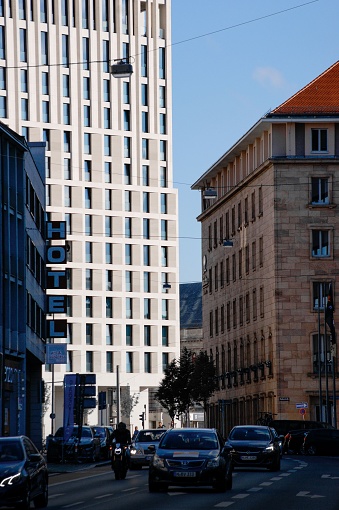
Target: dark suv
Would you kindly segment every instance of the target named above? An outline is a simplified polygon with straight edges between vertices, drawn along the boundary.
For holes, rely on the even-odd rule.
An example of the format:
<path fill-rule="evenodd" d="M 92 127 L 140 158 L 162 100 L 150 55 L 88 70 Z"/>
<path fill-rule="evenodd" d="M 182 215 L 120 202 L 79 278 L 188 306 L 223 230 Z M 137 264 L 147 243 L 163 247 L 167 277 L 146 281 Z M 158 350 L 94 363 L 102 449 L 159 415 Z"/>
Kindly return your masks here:
<path fill-rule="evenodd" d="M 303 447 L 303 453 L 310 455 L 339 455 L 339 431 L 335 429 L 315 429 L 307 432 L 305 435 Z"/>
<path fill-rule="evenodd" d="M 78 427 L 75 425 L 71 437 L 64 443 L 64 432 L 63 427 L 59 428 L 54 436 L 51 437 L 48 442 L 47 453 L 47 462 L 59 462 L 62 460 L 80 460 L 95 461 L 100 458 L 100 441 L 99 437 L 95 437 L 95 431 L 93 427 L 87 426 L 82 427 L 80 442 L 78 438 Z"/>

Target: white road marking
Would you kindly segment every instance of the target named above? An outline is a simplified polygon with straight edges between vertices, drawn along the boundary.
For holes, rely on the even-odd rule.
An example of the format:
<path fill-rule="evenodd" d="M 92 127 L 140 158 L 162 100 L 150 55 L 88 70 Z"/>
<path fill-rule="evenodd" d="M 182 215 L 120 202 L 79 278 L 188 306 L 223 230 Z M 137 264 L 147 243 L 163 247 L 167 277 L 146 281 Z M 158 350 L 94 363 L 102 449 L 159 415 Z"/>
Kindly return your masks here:
<path fill-rule="evenodd" d="M 290 476 L 290 473 L 280 473 L 282 474 L 279 476 L 284 477 Z"/>
<path fill-rule="evenodd" d="M 243 499 L 249 496 L 250 495 L 245 493 L 242 493 L 238 494 L 232 497 L 232 499 Z"/>
<path fill-rule="evenodd" d="M 256 492 L 262 490 L 262 488 L 260 487 L 254 487 L 249 489 L 248 488 L 248 492 Z"/>
<path fill-rule="evenodd" d="M 318 498 L 322 498 L 326 496 L 318 495 L 311 495 L 309 491 L 300 491 L 300 492 L 295 495 L 298 496 L 303 497 Z"/>
<path fill-rule="evenodd" d="M 234 502 L 222 502 L 217 504 L 216 503 L 215 507 L 224 508 L 228 507 L 234 504 Z"/>
<path fill-rule="evenodd" d="M 268 486 L 273 484 L 273 482 L 264 482 L 259 485 L 263 486 Z"/>
<path fill-rule="evenodd" d="M 322 475 L 321 478 L 329 479 L 333 479 L 334 480 L 339 479 L 339 477 L 337 476 L 333 476 L 325 474 L 326 475 Z"/>
<path fill-rule="evenodd" d="M 269 480 L 278 481 L 282 479 L 283 478 L 279 476 L 280 477 L 274 477 Z"/>
<path fill-rule="evenodd" d="M 99 495 L 101 496 L 97 496 L 93 499 L 100 499 L 113 496 L 113 493 L 107 493 L 109 494 Z"/>

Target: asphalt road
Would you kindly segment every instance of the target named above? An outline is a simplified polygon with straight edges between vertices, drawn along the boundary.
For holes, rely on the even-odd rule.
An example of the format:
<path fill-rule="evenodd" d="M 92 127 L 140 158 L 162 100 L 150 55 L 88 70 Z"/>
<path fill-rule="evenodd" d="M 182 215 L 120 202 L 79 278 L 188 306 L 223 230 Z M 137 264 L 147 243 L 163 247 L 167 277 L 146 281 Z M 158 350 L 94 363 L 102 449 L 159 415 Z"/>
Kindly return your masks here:
<path fill-rule="evenodd" d="M 235 470 L 233 481 L 233 489 L 223 494 L 217 493 L 209 488 L 185 489 L 172 487 L 165 493 L 148 493 L 147 468 L 140 471 L 129 471 L 126 480 L 116 481 L 113 473 L 108 465 L 88 469 L 84 471 L 54 475 L 50 476 L 50 498 L 48 508 L 52 510 L 70 509 L 113 510 L 204 510 L 230 508 L 234 510 L 262 510 L 268 508 L 277 510 L 339 510 L 339 457 L 319 457 L 283 456 L 281 472 L 275 473 L 264 470 Z"/>

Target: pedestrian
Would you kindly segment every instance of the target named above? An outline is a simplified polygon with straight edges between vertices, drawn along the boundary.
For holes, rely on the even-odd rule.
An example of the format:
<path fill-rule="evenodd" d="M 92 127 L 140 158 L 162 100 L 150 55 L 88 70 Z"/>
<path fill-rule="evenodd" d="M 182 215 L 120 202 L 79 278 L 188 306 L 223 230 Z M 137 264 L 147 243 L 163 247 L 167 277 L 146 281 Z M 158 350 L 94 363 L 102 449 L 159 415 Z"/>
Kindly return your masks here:
<path fill-rule="evenodd" d="M 158 428 L 164 428 L 164 426 L 162 422 L 160 421 L 158 425 Z"/>
<path fill-rule="evenodd" d="M 135 426 L 135 428 L 132 438 L 133 441 L 137 436 L 139 431 L 137 426 Z"/>

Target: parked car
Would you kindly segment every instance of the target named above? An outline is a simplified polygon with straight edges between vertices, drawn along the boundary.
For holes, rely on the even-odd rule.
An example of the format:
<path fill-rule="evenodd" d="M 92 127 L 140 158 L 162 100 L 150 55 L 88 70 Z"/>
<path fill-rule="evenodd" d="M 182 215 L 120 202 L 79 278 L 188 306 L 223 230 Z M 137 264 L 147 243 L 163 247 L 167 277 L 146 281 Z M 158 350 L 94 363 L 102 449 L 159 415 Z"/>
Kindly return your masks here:
<path fill-rule="evenodd" d="M 95 437 L 95 428 L 88 426 L 84 426 L 82 427 L 80 443 L 78 437 L 78 426 L 75 426 L 71 436 L 64 444 L 64 434 L 63 427 L 59 428 L 53 437 L 49 438 L 47 452 L 47 462 L 59 462 L 62 460 L 78 460 L 97 461 L 100 457 L 100 441 L 99 437 Z"/>
<path fill-rule="evenodd" d="M 262 467 L 267 468 L 272 471 L 280 471 L 280 455 L 279 437 L 272 430 L 269 426 L 247 425 L 243 426 L 235 426 L 231 431 L 226 441 L 225 448 L 230 452 L 232 463 L 234 468 L 241 467 Z"/>
<path fill-rule="evenodd" d="M 150 445 L 154 445 L 155 449 L 158 447 L 160 439 L 166 431 L 166 429 L 145 429 L 139 431 L 136 437 L 132 442 L 130 449 L 130 469 L 136 469 L 141 468 L 144 466 L 148 466 L 154 454 L 154 449 L 152 452 L 149 448 Z"/>
<path fill-rule="evenodd" d="M 111 457 L 112 452 L 111 445 L 111 434 L 109 428 L 106 426 L 94 426 L 94 431 L 95 437 L 98 437 L 100 441 L 100 458 L 104 460 L 109 460 Z"/>
<path fill-rule="evenodd" d="M 301 430 L 292 430 L 287 433 L 284 438 L 283 449 L 283 453 L 290 454 L 299 454 L 303 452 L 303 446 L 305 434 L 307 433 L 307 430 Z"/>
<path fill-rule="evenodd" d="M 170 486 L 211 486 L 221 492 L 232 488 L 232 465 L 229 453 L 224 450 L 224 441 L 215 429 L 199 428 L 186 428 L 182 429 L 170 429 L 161 438 L 156 452 L 154 447 L 150 448 L 155 452 L 150 462 L 149 471 L 149 492 L 155 492 L 161 490 L 165 490 Z"/>
<path fill-rule="evenodd" d="M 14 437 L 0 437 L 0 505 L 19 508 L 26 510 L 30 508 L 31 501 L 33 501 L 36 508 L 45 508 L 48 503 L 48 468 L 45 460 L 33 443 L 27 436 L 16 436 Z"/>
<path fill-rule="evenodd" d="M 286 435 L 289 431 L 294 430 L 306 430 L 322 428 L 330 429 L 334 429 L 334 427 L 328 423 L 324 422 L 309 420 L 300 419 L 298 420 L 272 420 L 269 425 L 271 427 L 275 429 L 279 435 Z"/>
<path fill-rule="evenodd" d="M 304 438 L 303 451 L 305 454 L 312 455 L 339 455 L 339 431 L 335 429 L 315 429 L 313 430 L 307 431 Z"/>

